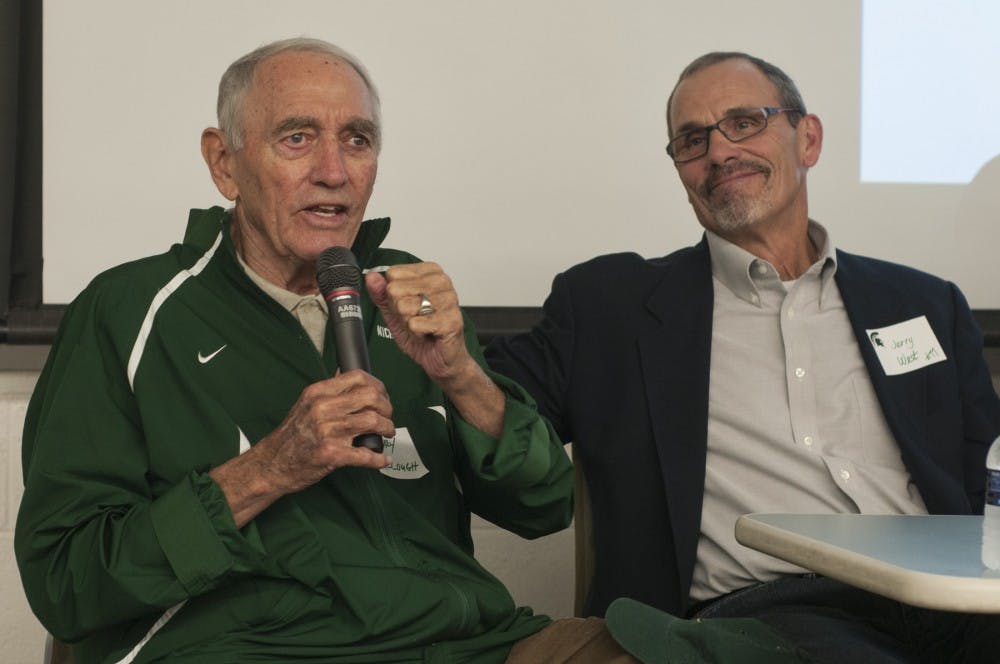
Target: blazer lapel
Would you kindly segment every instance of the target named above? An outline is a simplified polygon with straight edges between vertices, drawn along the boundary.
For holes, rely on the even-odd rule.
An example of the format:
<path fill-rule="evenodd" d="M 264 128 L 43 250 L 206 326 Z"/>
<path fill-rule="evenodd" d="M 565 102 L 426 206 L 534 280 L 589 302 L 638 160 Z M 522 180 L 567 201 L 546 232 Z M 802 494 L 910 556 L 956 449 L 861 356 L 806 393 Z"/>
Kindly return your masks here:
<path fill-rule="evenodd" d="M 920 416 L 926 412 L 926 371 L 915 371 L 894 376 L 887 376 L 874 350 L 866 330 L 892 325 L 913 317 L 912 312 L 907 312 L 903 305 L 907 298 L 866 262 L 856 256 L 838 250 L 838 267 L 835 278 L 862 355 L 885 418 L 903 453 L 925 446 L 926 437 Z"/>
<path fill-rule="evenodd" d="M 690 586 L 696 554 L 700 526 L 706 455 L 709 379 L 713 301 L 714 297 L 707 243 L 703 240 L 699 245 L 680 255 L 675 254 L 665 263 L 659 283 L 647 302 L 648 323 L 639 338 L 639 349 L 650 418 L 662 474 L 678 564 L 678 577 L 685 595 Z"/>

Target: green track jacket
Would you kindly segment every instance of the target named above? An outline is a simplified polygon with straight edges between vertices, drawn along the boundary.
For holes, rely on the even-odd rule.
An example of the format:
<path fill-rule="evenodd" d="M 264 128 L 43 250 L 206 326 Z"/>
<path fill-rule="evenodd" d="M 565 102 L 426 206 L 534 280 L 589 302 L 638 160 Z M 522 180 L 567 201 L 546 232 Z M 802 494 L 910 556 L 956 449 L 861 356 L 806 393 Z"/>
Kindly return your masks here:
<path fill-rule="evenodd" d="M 184 243 L 163 254 L 117 267 L 97 277 L 70 306 L 29 405 L 23 440 L 24 495 L 16 526 L 15 550 L 28 600 L 43 624 L 58 638 L 74 643 L 78 662 L 502 662 L 512 643 L 543 628 L 549 619 L 516 607 L 504 586 L 473 559 L 470 510 L 527 538 L 567 527 L 572 513 L 571 465 L 555 434 L 519 386 L 491 373 L 508 398 L 502 438 L 490 438 L 464 422 L 421 368 L 398 349 L 373 303 L 363 294 L 363 309 L 373 370 L 389 390 L 398 435 L 388 446 L 395 464 L 381 471 L 343 467 L 308 489 L 281 499 L 237 531 L 221 491 L 206 473 L 275 429 L 307 385 L 331 376 L 338 362 L 330 334 L 322 358 L 297 321 L 249 280 L 235 259 L 224 210 L 192 211 Z M 379 246 L 390 226 L 385 218 L 364 223 L 353 248 L 362 266 L 414 262 L 414 256 Z M 466 345 L 483 364 L 474 332 L 466 320 Z"/>

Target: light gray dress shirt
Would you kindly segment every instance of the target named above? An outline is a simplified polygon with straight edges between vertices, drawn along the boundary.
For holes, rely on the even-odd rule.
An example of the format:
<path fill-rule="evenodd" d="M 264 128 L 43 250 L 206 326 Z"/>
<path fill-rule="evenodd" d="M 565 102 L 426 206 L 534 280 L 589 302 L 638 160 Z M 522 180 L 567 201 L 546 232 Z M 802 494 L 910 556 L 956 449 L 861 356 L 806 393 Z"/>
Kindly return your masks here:
<path fill-rule="evenodd" d="M 878 403 L 834 278 L 837 267 L 835 251 L 824 228 L 811 220 L 808 232 L 821 258 L 797 280 L 783 284 L 775 267 L 709 231 L 706 236 L 710 250 L 714 292 L 706 472 L 703 511 L 691 596 L 696 601 L 804 570 L 736 543 L 734 524 L 739 515 L 754 512 L 821 513 L 926 513 L 925 505 L 904 464 Z"/>

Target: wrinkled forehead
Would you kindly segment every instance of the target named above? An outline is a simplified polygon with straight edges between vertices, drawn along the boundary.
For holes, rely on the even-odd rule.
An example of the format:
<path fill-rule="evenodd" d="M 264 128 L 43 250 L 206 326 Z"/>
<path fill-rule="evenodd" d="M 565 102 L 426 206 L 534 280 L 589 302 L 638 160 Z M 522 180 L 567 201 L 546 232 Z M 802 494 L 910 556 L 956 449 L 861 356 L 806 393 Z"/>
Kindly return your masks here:
<path fill-rule="evenodd" d="M 696 72 L 683 80 L 675 87 L 670 110 L 670 123 L 674 136 L 688 128 L 705 126 L 714 123 L 734 110 L 779 105 L 779 94 L 775 85 L 752 63 L 743 59 L 733 58 L 709 66 Z"/>
<path fill-rule="evenodd" d="M 245 114 L 250 115 L 262 112 L 267 115 L 281 115 L 298 106 L 313 104 L 327 105 L 334 109 L 342 108 L 354 115 L 373 120 L 373 106 L 369 91 L 362 78 L 349 63 L 333 55 L 322 53 L 292 51 L 277 54 L 259 63 L 254 72 L 253 82 L 248 92 L 244 108 Z"/>

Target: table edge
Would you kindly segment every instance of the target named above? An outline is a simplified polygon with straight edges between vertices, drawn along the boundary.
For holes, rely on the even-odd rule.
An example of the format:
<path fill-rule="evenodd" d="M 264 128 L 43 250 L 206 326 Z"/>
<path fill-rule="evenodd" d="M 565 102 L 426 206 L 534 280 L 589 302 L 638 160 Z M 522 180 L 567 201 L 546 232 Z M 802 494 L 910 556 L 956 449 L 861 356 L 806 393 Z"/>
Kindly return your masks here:
<path fill-rule="evenodd" d="M 776 527 L 753 518 L 755 513 L 738 517 L 735 528 L 736 541 L 741 544 L 800 566 L 812 571 L 866 590 L 916 606 L 933 609 L 977 613 L 1000 613 L 1000 579 L 985 578 L 957 577 L 907 569 L 813 538 Z M 960 593 L 962 597 L 954 597 L 953 593 Z M 852 570 L 845 573 L 845 566 Z"/>

